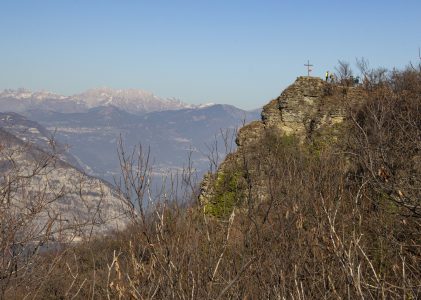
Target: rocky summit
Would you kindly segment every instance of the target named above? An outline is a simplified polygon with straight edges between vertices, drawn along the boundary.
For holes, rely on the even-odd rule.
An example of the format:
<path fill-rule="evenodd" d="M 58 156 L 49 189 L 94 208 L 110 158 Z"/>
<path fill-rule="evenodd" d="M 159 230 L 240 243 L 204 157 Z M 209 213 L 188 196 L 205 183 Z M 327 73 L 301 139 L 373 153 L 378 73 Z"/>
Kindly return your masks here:
<path fill-rule="evenodd" d="M 237 143 L 239 147 L 250 142 L 261 136 L 264 129 L 276 129 L 280 135 L 295 135 L 302 139 L 310 137 L 314 131 L 322 127 L 340 123 L 344 120 L 346 107 L 352 105 L 362 97 L 362 90 L 356 87 L 350 88 L 335 86 L 317 77 L 311 77 L 303 76 L 297 78 L 295 82 L 284 90 L 279 97 L 270 101 L 263 109 L 261 116 L 261 121 L 253 122 L 243 127 L 239 132 Z"/>
<path fill-rule="evenodd" d="M 295 82 L 289 86 L 277 97 L 263 107 L 260 121 L 254 121 L 241 128 L 238 132 L 236 142 L 238 147 L 236 152 L 230 154 L 220 166 L 216 174 L 207 174 L 202 183 L 199 199 L 207 208 L 206 202 L 217 205 L 219 201 L 225 202 L 226 199 L 219 199 L 218 192 L 223 180 L 226 190 L 227 180 L 236 185 L 235 189 L 242 188 L 237 185 L 245 186 L 250 178 L 257 182 L 254 186 L 253 193 L 256 198 L 262 200 L 268 196 L 261 174 L 269 170 L 271 166 L 267 164 L 261 152 L 266 149 L 270 152 L 270 145 L 261 146 L 268 135 L 273 136 L 268 139 L 288 141 L 296 140 L 299 144 L 311 142 L 315 136 L 329 135 L 332 140 L 341 132 L 337 130 L 345 119 L 347 109 L 353 105 L 358 105 L 364 97 L 364 90 L 358 86 L 344 86 L 327 82 L 317 77 L 302 76 L 297 78 Z M 244 166 L 247 170 L 244 175 Z M 227 209 L 230 211 L 230 204 Z"/>

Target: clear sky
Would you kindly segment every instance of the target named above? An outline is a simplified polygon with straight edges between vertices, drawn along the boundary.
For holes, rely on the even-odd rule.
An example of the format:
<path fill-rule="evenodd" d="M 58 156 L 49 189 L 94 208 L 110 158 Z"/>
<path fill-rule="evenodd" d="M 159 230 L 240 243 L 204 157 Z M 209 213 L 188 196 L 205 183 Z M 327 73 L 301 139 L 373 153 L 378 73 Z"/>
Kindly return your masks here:
<path fill-rule="evenodd" d="M 188 103 L 200 103 L 211 102 L 232 104 L 245 109 L 257 108 L 276 96 L 298 76 L 306 74 L 304 63 L 309 59 L 314 65 L 313 75 L 322 77 L 326 70 L 333 70 L 339 58 L 354 64 L 356 56 L 368 58 L 371 66 L 404 67 L 411 61 L 416 62 L 421 41 L 421 0 L 394 1 L 382 0 L 323 1 L 219 0 L 206 1 L 194 0 L 141 1 L 119 0 L 110 1 L 104 0 L 0 0 L 0 89 L 24 87 L 34 90 L 44 89 L 67 95 L 78 93 L 89 88 L 107 86 L 114 88 L 138 88 L 150 91 L 161 97 L 177 97 Z"/>

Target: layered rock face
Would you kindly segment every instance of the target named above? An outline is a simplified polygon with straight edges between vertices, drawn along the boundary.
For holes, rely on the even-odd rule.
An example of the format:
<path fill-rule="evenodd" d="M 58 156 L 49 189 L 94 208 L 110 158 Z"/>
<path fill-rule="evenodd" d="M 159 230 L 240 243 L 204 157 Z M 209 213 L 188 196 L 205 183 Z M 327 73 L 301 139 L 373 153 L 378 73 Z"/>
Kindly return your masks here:
<path fill-rule="evenodd" d="M 274 127 L 279 129 L 282 134 L 290 135 L 293 134 L 302 137 L 308 136 L 313 131 L 323 125 L 342 122 L 344 115 L 342 99 L 332 99 L 331 92 L 332 86 L 319 78 L 311 77 L 300 77 L 278 97 L 265 106 L 262 113 L 262 121 L 266 127 Z"/>
<path fill-rule="evenodd" d="M 358 87 L 344 87 L 326 82 L 319 78 L 313 77 L 298 77 L 295 82 L 284 90 L 278 98 L 272 100 L 263 108 L 261 121 L 253 121 L 239 130 L 236 141 L 238 147 L 236 152 L 228 156 L 213 176 L 209 174 L 202 183 L 202 192 L 200 196 L 201 203 L 215 203 L 215 197 L 218 193 L 218 182 L 224 174 L 228 174 L 234 170 L 241 169 L 240 165 L 245 166 L 247 174 L 240 180 L 243 186 L 247 184 L 247 177 L 253 177 L 255 182 L 253 192 L 256 198 L 262 200 L 266 198 L 265 184 L 258 181 L 263 177 L 258 175 L 270 170 L 271 166 L 267 164 L 262 156 L 262 152 L 266 151 L 261 144 L 263 137 L 268 134 L 283 137 L 293 136 L 302 143 L 310 140 L 315 133 L 343 122 L 346 116 L 346 109 L 358 101 L 363 95 L 363 91 Z"/>
<path fill-rule="evenodd" d="M 264 130 L 269 128 L 277 130 L 280 135 L 294 135 L 302 139 L 310 136 L 312 132 L 323 126 L 341 123 L 345 117 L 346 97 L 338 97 L 337 88 L 317 77 L 298 77 L 296 81 L 282 92 L 278 98 L 272 100 L 263 108 L 261 121 L 252 122 L 241 129 L 238 134 L 237 143 L 240 147 L 253 141 L 261 137 Z M 355 91 L 347 90 L 348 93 L 355 93 Z"/>
<path fill-rule="evenodd" d="M 62 242 L 75 241 L 95 235 L 107 234 L 114 230 L 122 230 L 129 224 L 131 215 L 133 211 L 132 206 L 124 199 L 107 183 L 99 179 L 84 174 L 67 163 L 59 159 L 55 154 L 47 153 L 32 144 L 23 142 L 16 137 L 0 128 L 0 211 L 2 218 L 2 228 L 14 227 L 19 240 L 23 242 L 35 242 L 42 239 Z"/>
<path fill-rule="evenodd" d="M 346 97 L 338 92 L 338 88 L 316 77 L 298 77 L 296 81 L 282 92 L 278 98 L 272 100 L 263 108 L 261 121 L 256 121 L 249 124 L 240 129 L 236 141 L 239 147 L 251 144 L 259 139 L 265 130 L 269 129 L 274 130 L 281 135 L 294 135 L 302 140 L 311 136 L 313 132 L 322 127 L 340 123 L 345 119 L 345 109 L 349 104 L 347 99 L 357 99 L 356 95 Z M 356 94 L 361 93 L 357 88 L 346 89 L 346 93 Z"/>

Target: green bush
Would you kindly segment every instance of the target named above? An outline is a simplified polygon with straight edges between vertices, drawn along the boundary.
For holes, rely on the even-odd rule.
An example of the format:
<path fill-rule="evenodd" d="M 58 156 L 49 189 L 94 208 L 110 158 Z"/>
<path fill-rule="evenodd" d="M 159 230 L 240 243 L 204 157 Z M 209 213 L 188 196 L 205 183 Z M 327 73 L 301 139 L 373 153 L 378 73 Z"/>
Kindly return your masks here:
<path fill-rule="evenodd" d="M 213 197 L 205 206 L 205 213 L 212 215 L 219 218 L 224 218 L 228 217 L 231 213 L 235 205 L 236 205 L 240 202 L 243 195 L 242 188 L 240 183 L 242 175 L 240 171 L 235 171 L 231 173 L 227 173 L 222 172 L 218 173 L 214 184 L 215 192 Z"/>

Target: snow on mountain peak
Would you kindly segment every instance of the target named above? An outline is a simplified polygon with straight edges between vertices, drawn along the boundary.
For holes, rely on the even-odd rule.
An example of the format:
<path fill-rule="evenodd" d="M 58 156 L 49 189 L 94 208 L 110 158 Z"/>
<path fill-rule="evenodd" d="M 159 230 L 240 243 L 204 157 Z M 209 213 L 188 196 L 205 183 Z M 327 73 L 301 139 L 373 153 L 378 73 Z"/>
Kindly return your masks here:
<path fill-rule="evenodd" d="M 131 112 L 146 112 L 160 110 L 168 110 L 179 109 L 188 107 L 188 105 L 177 99 L 171 98 L 161 98 L 150 92 L 139 89 L 113 89 L 105 87 L 87 90 L 86 92 L 74 96 L 74 98 L 85 102 L 88 107 L 92 108 L 92 107 L 112 105 L 124 110 Z"/>
<path fill-rule="evenodd" d="M 197 108 L 205 108 L 210 107 L 216 105 L 215 103 L 211 102 L 207 103 L 206 103 L 198 105 Z"/>
<path fill-rule="evenodd" d="M 6 89 L 1 92 L 0 93 L 0 98 L 4 98 L 25 99 L 43 100 L 48 99 L 63 99 L 68 98 L 68 97 L 53 93 L 45 90 L 37 91 L 34 92 L 27 89 L 21 88 L 19 88 L 15 90 L 13 89 Z"/>
<path fill-rule="evenodd" d="M 187 104 L 176 98 L 162 98 L 157 96 L 150 92 L 139 89 L 114 89 L 107 87 L 101 87 L 88 90 L 82 93 L 71 96 L 64 96 L 46 91 L 38 91 L 34 92 L 24 89 L 19 89 L 15 90 L 7 89 L 0 93 L 0 101 L 5 111 L 16 111 L 23 112 L 29 109 L 45 109 L 60 112 L 81 112 L 91 108 L 102 106 L 114 106 L 125 111 L 135 113 L 145 113 L 154 111 L 173 110 L 189 108 L 196 108 L 197 105 Z M 205 104 L 207 106 L 212 104 Z"/>

